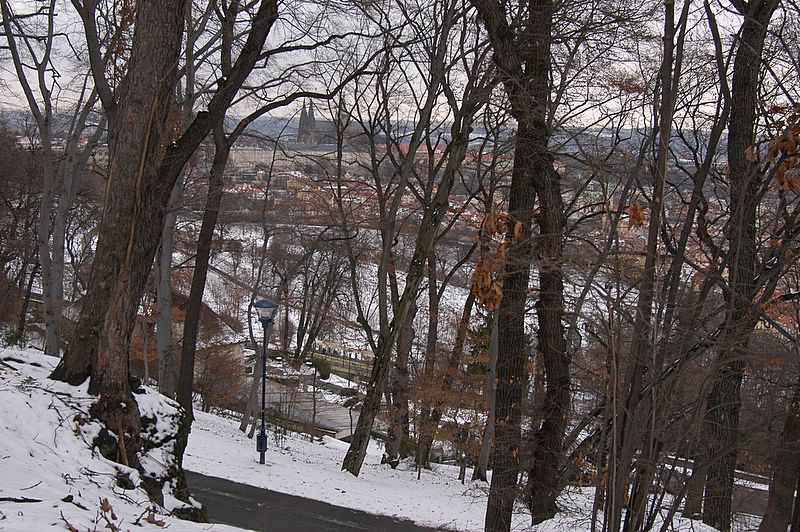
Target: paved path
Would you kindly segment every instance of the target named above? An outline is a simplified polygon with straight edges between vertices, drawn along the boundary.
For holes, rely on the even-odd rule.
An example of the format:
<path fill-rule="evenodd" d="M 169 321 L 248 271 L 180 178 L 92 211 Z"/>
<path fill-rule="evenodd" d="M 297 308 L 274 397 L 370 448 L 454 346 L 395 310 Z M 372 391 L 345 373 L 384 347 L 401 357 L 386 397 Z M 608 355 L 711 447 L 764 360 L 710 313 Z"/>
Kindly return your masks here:
<path fill-rule="evenodd" d="M 313 393 L 299 388 L 290 387 L 268 378 L 267 382 L 266 397 L 267 407 L 280 411 L 289 420 L 306 425 L 314 424 L 317 428 L 324 429 L 338 439 L 347 438 L 352 432 L 351 427 L 354 427 L 359 415 L 359 410 L 355 409 L 352 414 L 352 422 L 347 408 L 338 404 L 325 402 L 322 392 L 318 391 L 315 398 Z"/>
<path fill-rule="evenodd" d="M 733 511 L 763 517 L 766 510 L 768 498 L 768 491 L 759 489 L 735 485 L 733 489 L 733 496 L 732 505 Z"/>
<path fill-rule="evenodd" d="M 410 521 L 372 514 L 336 506 L 310 499 L 284 494 L 197 473 L 186 471 L 186 477 L 193 497 L 200 501 L 208 508 L 209 521 L 259 531 L 326 532 L 361 531 L 406 532 L 430 532 L 436 529 L 421 527 Z"/>

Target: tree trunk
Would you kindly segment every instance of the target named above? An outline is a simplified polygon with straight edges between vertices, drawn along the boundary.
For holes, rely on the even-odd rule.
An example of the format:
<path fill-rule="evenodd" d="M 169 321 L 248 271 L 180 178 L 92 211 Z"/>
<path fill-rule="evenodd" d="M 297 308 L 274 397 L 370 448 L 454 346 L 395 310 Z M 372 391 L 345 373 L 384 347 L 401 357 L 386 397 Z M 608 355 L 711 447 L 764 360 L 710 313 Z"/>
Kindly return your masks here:
<path fill-rule="evenodd" d="M 550 88 L 550 52 L 554 3 L 550 0 L 534 0 L 530 5 L 528 19 L 524 21 L 519 36 L 515 36 L 507 20 L 503 5 L 494 0 L 471 0 L 486 28 L 517 126 L 509 206 L 511 218 L 522 226 L 522 238 L 508 249 L 502 297 L 499 310 L 499 331 L 494 466 L 485 522 L 486 531 L 506 531 L 510 529 L 513 506 L 516 497 L 521 441 L 521 406 L 528 378 L 525 368 L 528 352 L 524 322 L 531 263 L 537 253 L 540 271 L 540 300 L 537 304 L 540 350 L 544 356 L 548 385 L 548 418 L 538 433 L 543 445 L 536 450 L 540 458 L 560 455 L 569 397 L 569 358 L 565 351 L 561 316 L 563 312 L 561 266 L 563 219 L 559 177 L 553 166 L 553 157 L 548 148 L 547 108 Z M 537 493 L 530 498 L 535 522 L 551 512 L 555 476 L 543 477 L 554 470 L 547 465 L 531 470 L 531 486 Z M 530 230 L 536 194 L 540 196 L 540 235 L 535 242 Z"/>
<path fill-rule="evenodd" d="M 413 328 L 413 323 L 417 310 L 416 299 L 411 304 L 408 316 L 398 336 L 395 369 L 391 384 L 392 394 L 388 440 L 386 446 L 386 452 L 391 463 L 397 464 L 398 459 L 406 457 L 402 455 L 403 441 L 409 437 L 409 409 L 408 405 L 409 389 L 409 377 L 408 362 L 415 334 Z"/>
<path fill-rule="evenodd" d="M 177 363 L 175 355 L 172 332 L 172 261 L 174 244 L 174 233 L 177 217 L 177 204 L 182 194 L 183 184 L 183 179 L 179 179 L 176 183 L 170 196 L 164 227 L 161 237 L 160 253 L 157 262 L 158 276 L 156 317 L 157 321 L 156 334 L 156 342 L 158 357 L 158 377 L 160 393 L 171 398 L 175 398 L 177 375 Z"/>
<path fill-rule="evenodd" d="M 435 400 L 431 396 L 437 394 L 437 387 L 435 383 L 434 372 L 436 363 L 438 336 L 439 306 L 438 284 L 437 280 L 435 246 L 429 253 L 427 259 L 427 265 L 429 313 L 426 348 L 423 366 L 423 385 L 419 423 L 419 440 L 417 448 L 416 460 L 417 466 L 428 466 L 430 453 L 438 425 L 438 420 L 432 419 L 431 406 Z"/>
<path fill-rule="evenodd" d="M 527 141 L 534 135 L 527 125 L 520 122 L 517 134 L 509 208 L 514 220 L 523 224 L 524 232 L 520 242 L 511 246 L 508 251 L 504 277 L 503 294 L 498 313 L 498 345 L 493 472 L 485 522 L 485 531 L 506 531 L 510 529 L 513 506 L 517 493 L 517 483 L 521 445 L 521 405 L 527 380 L 525 365 L 528 355 L 528 342 L 525 334 L 524 321 L 531 259 L 530 226 L 535 194 L 530 177 L 534 167 L 534 152 Z"/>
<path fill-rule="evenodd" d="M 614 472 L 615 478 L 614 504 L 611 510 L 611 530 L 619 530 L 626 481 L 635 450 L 640 447 L 648 412 L 647 405 L 640 405 L 645 373 L 655 374 L 660 370 L 648 354 L 653 353 L 652 322 L 652 311 L 655 292 L 656 274 L 663 206 L 664 186 L 666 178 L 669 143 L 673 114 L 673 66 L 675 42 L 675 23 L 674 0 L 665 0 L 664 7 L 663 54 L 660 67 L 660 92 L 657 154 L 653 178 L 654 186 L 649 208 L 648 236 L 644 269 L 640 283 L 630 356 L 630 366 L 625 375 L 628 382 L 628 389 L 622 421 L 619 425 L 614 427 L 620 444 L 619 458 Z M 651 479 L 655 466 L 652 446 L 645 445 L 641 452 L 641 459 L 631 496 L 631 503 L 625 519 L 625 530 L 639 530 L 642 525 Z"/>
<path fill-rule="evenodd" d="M 43 150 L 44 180 L 40 208 L 37 238 L 39 253 L 40 274 L 43 302 L 43 314 L 45 330 L 44 352 L 49 355 L 58 357 L 60 353 L 58 342 L 58 329 L 56 317 L 56 302 L 57 296 L 52 277 L 52 263 L 50 249 L 50 219 L 55 188 L 53 167 L 52 142 L 49 131 L 41 131 Z M 49 125 L 45 126 L 49 129 Z"/>
<path fill-rule="evenodd" d="M 745 152 L 754 145 L 761 56 L 768 24 L 779 0 L 755 0 L 746 5 L 747 12 L 742 26 L 733 69 L 730 122 L 728 136 L 728 156 L 730 187 L 730 220 L 727 225 L 729 282 L 731 292 L 727 296 L 726 321 L 719 353 L 719 365 L 709 396 L 704 426 L 710 436 L 707 440 L 710 446 L 708 456 L 713 458 L 709 465 L 704 500 L 703 522 L 722 531 L 730 529 L 732 488 L 738 448 L 738 428 L 740 403 L 740 389 L 745 365 L 744 358 L 751 333 L 755 324 L 755 313 L 750 310 L 755 294 L 755 280 L 757 256 L 756 216 L 762 179 L 758 172 L 756 163 L 748 160 Z"/>
<path fill-rule="evenodd" d="M 171 59 L 173 40 L 178 40 L 175 50 L 179 49 L 182 30 L 183 0 L 171 0 L 169 6 L 159 6 L 165 21 L 154 21 L 149 9 L 138 9 L 134 43 L 135 55 L 129 63 L 126 83 L 120 86 L 118 97 L 111 91 L 101 66 L 93 65 L 94 75 L 110 125 L 109 139 L 111 160 L 103 214 L 95 256 L 104 259 L 95 261 L 75 333 L 61 362 L 51 377 L 78 385 L 88 377 L 100 343 L 115 286 L 126 279 L 117 280 L 124 260 L 146 261 L 150 266 L 163 228 L 164 214 L 170 193 L 184 166 L 214 125 L 221 119 L 262 53 L 264 43 L 277 17 L 278 8 L 276 0 L 263 0 L 254 16 L 245 42 L 229 76 L 219 80 L 218 88 L 208 102 L 207 111 L 200 112 L 179 138 L 164 146 L 159 143 L 166 117 L 161 115 L 173 93 L 176 59 Z M 91 37 L 93 24 L 86 22 L 96 15 L 90 5 L 83 12 L 85 30 Z M 132 93 L 149 95 L 149 99 L 131 98 Z M 142 151 L 141 143 L 148 138 L 147 149 Z M 130 151 L 136 151 L 141 157 L 128 157 Z M 161 161 L 157 168 L 153 167 L 156 157 Z M 148 81 L 151 87 L 143 88 Z M 129 194 L 122 194 L 123 187 Z"/>
<path fill-rule="evenodd" d="M 224 121 L 220 120 L 214 128 L 215 155 L 209 177 L 208 194 L 198 241 L 191 287 L 185 316 L 182 347 L 179 365 L 177 395 L 178 402 L 187 412 L 192 420 L 192 406 L 191 401 L 197 337 L 202 306 L 202 301 L 207 275 L 214 230 L 219 213 L 223 191 L 223 177 L 230 149 L 224 134 Z"/>
<path fill-rule="evenodd" d="M 711 444 L 711 450 L 704 495 L 703 522 L 722 531 L 730 530 L 731 507 L 735 469 L 738 452 L 738 423 L 741 400 L 739 395 L 744 369 L 744 363 L 741 359 L 728 362 L 719 370 L 709 396 L 709 408 L 706 418 L 706 428 Z M 746 339 L 749 335 L 748 331 L 735 336 Z"/>
<path fill-rule="evenodd" d="M 759 527 L 759 532 L 784 531 L 791 525 L 792 509 L 794 501 L 794 493 L 797 480 L 800 475 L 800 381 L 796 384 L 791 402 L 787 408 L 787 415 L 782 432 L 780 445 L 775 462 L 773 476 L 769 489 L 769 497 L 766 511 Z"/>
<path fill-rule="evenodd" d="M 124 431 L 127 438 L 121 438 L 119 445 L 123 462 L 136 468 L 139 432 L 138 408 L 131 395 L 128 380 L 128 353 L 136 312 L 153 259 L 155 245 L 160 239 L 165 204 L 165 184 L 157 178 L 163 136 L 167 128 L 183 24 L 181 0 L 167 0 L 167 4 L 138 6 L 133 49 L 116 116 L 112 123 L 109 170 L 104 208 L 99 230 L 98 245 L 88 292 L 78 329 L 87 324 L 84 311 L 94 295 L 108 297 L 105 301 L 94 301 L 103 309 L 100 329 L 92 333 L 100 336 L 91 361 L 90 393 L 100 396 L 91 413 L 110 428 Z"/>
<path fill-rule="evenodd" d="M 540 294 L 536 306 L 539 327 L 538 334 L 538 348 L 542 354 L 545 370 L 546 391 L 544 399 L 543 422 L 536 434 L 532 468 L 529 473 L 529 484 L 533 524 L 537 524 L 554 516 L 557 511 L 555 502 L 560 490 L 560 481 L 558 471 L 570 402 L 570 370 L 571 356 L 566 352 L 563 325 L 563 274 L 561 269 L 564 227 L 563 208 L 558 174 L 550 167 L 533 177 L 540 200 L 540 212 L 538 220 L 542 239 L 537 251 L 539 255 Z"/>
<path fill-rule="evenodd" d="M 114 345 L 105 335 L 105 327 L 110 325 L 118 329 L 109 335 L 117 341 L 126 342 L 132 331 L 131 319 L 139 299 L 128 289 L 143 283 L 134 281 L 134 276 L 149 272 L 153 254 L 142 253 L 145 234 L 152 232 L 151 220 L 146 219 L 159 203 L 153 181 L 158 172 L 158 162 L 161 155 L 161 143 L 167 124 L 182 30 L 182 0 L 169 0 L 168 4 L 157 7 L 149 5 L 138 8 L 132 54 L 124 84 L 120 85 L 118 102 L 112 102 L 112 108 L 105 110 L 109 116 L 109 173 L 105 191 L 104 204 L 92 272 L 75 334 L 62 361 L 52 374 L 54 378 L 76 384 L 85 380 L 91 366 L 92 377 L 98 377 L 94 390 L 102 390 L 112 377 L 124 377 L 127 393 L 127 345 Z M 106 364 L 112 367 L 108 378 L 101 375 Z M 101 343 L 115 352 L 99 352 Z M 113 366 L 125 366 L 124 371 Z"/>
<path fill-rule="evenodd" d="M 56 348 L 56 354 L 60 354 L 60 347 L 64 342 L 62 336 L 62 319 L 64 300 L 64 278 L 66 234 L 67 219 L 78 192 L 81 174 L 86 167 L 89 157 L 99 141 L 104 130 L 104 118 L 84 146 L 80 146 L 85 125 L 96 100 L 96 91 L 91 91 L 83 108 L 78 115 L 70 135 L 66 149 L 65 158 L 59 166 L 59 172 L 61 184 L 53 221 L 52 238 L 52 249 L 50 269 L 51 282 L 50 317 L 53 322 L 45 326 L 49 330 L 48 337 L 52 334 L 56 339 L 48 339 L 47 344 L 55 342 L 50 348 Z"/>
<path fill-rule="evenodd" d="M 249 33 L 230 76 L 219 80 L 218 88 L 208 102 L 207 111 L 199 113 L 178 139 L 166 138 L 172 128 L 171 113 L 185 13 L 183 0 L 166 0 L 158 4 L 144 2 L 137 4 L 133 44 L 124 80 L 114 93 L 105 77 L 100 58 L 90 51 L 95 82 L 110 124 L 109 144 L 110 162 L 97 247 L 88 289 L 75 334 L 62 361 L 52 374 L 53 378 L 77 384 L 84 380 L 88 370 L 91 376 L 89 392 L 100 396 L 90 411 L 111 430 L 119 434 L 117 458 L 133 468 L 138 464 L 140 418 L 128 384 L 128 355 L 135 316 L 164 226 L 165 212 L 170 194 L 184 166 L 213 126 L 220 120 L 261 55 L 266 38 L 277 16 L 277 3 L 273 0 L 264 0 L 253 17 Z M 97 35 L 93 34 L 94 4 L 79 6 L 88 40 L 96 43 Z M 178 447 L 176 451 L 179 457 L 184 449 Z"/>
<path fill-rule="evenodd" d="M 487 471 L 494 439 L 496 412 L 496 384 L 498 349 L 499 342 L 498 323 L 498 313 L 494 311 L 492 321 L 492 329 L 488 352 L 488 359 L 486 375 L 487 415 L 487 420 L 482 439 L 478 460 L 476 466 L 473 471 L 473 480 L 487 481 Z"/>
<path fill-rule="evenodd" d="M 17 333 L 17 337 L 21 339 L 24 335 L 27 321 L 27 315 L 31 297 L 34 282 L 39 269 L 39 262 L 36 261 L 28 278 L 18 318 Z M 21 271 L 24 273 L 28 266 L 24 266 Z"/>
<path fill-rule="evenodd" d="M 150 378 L 149 363 L 149 341 L 147 327 L 147 322 L 143 319 L 140 324 L 141 330 L 142 340 L 143 362 L 143 382 L 145 385 L 149 385 Z"/>
<path fill-rule="evenodd" d="M 692 472 L 687 481 L 686 490 L 686 499 L 682 516 L 686 518 L 696 519 L 702 516 L 702 504 L 707 472 L 707 467 L 704 459 L 698 457 L 693 460 Z"/>

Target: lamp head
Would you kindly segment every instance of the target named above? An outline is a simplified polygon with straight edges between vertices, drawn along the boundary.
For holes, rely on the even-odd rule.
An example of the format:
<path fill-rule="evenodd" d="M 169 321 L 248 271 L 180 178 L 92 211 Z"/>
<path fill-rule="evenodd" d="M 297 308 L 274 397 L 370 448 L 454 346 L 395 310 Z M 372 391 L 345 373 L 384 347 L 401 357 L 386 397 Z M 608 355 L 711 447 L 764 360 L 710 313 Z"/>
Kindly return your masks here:
<path fill-rule="evenodd" d="M 274 312 L 278 308 L 278 304 L 274 302 L 269 300 L 264 299 L 257 301 L 254 305 L 256 311 L 262 324 L 266 326 L 272 319 Z"/>

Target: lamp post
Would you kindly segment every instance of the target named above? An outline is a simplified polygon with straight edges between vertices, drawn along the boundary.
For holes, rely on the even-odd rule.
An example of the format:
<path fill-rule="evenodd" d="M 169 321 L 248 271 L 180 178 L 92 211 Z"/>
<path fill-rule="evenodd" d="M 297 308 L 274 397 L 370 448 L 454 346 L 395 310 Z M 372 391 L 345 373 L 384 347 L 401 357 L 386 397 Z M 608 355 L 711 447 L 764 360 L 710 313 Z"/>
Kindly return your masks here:
<path fill-rule="evenodd" d="M 259 464 L 265 464 L 265 453 L 267 449 L 267 436 L 265 430 L 265 401 L 266 379 L 266 349 L 269 329 L 272 323 L 274 315 L 278 308 L 278 304 L 269 300 L 259 300 L 254 305 L 263 329 L 262 362 L 261 368 L 262 378 L 261 403 L 261 426 L 259 435 L 257 437 L 257 450 L 260 454 Z"/>

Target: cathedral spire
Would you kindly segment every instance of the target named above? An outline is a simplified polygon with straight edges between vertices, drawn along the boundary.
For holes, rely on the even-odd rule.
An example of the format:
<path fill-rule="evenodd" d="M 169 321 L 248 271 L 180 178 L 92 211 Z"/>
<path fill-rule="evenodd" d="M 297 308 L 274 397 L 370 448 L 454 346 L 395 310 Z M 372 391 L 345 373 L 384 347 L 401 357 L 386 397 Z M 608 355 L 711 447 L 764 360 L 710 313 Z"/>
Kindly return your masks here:
<path fill-rule="evenodd" d="M 315 128 L 315 122 L 314 107 L 312 102 L 309 102 L 309 106 L 308 115 L 307 114 L 309 124 L 312 130 L 313 129 Z"/>
<path fill-rule="evenodd" d="M 303 100 L 300 116 L 297 137 L 297 142 L 307 142 L 307 138 L 309 133 L 308 114 L 306 108 L 306 102 L 307 101 Z"/>

